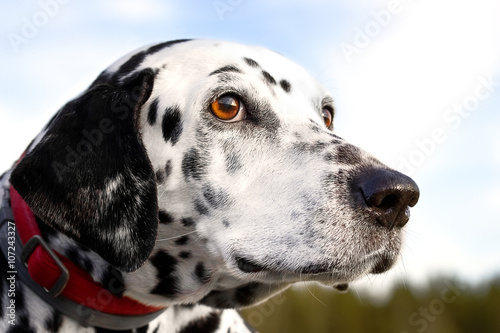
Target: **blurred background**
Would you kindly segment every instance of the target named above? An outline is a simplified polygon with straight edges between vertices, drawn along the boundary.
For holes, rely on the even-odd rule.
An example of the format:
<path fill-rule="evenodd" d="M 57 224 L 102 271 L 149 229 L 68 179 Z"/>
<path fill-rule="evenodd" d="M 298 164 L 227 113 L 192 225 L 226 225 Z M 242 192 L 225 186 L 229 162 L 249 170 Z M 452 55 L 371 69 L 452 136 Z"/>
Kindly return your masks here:
<path fill-rule="evenodd" d="M 300 285 L 261 305 L 244 311 L 248 321 L 261 332 L 500 332 L 500 164 L 500 2 L 496 0 L 372 0 L 312 1 L 214 0 L 207 1 L 141 0 L 74 1 L 66 0 L 41 0 L 37 1 L 4 1 L 0 13 L 0 171 L 6 170 L 59 107 L 85 89 L 102 70 L 124 54 L 145 44 L 181 38 L 212 38 L 266 46 L 301 64 L 331 90 L 336 102 L 335 133 L 369 151 L 391 166 L 412 176 L 420 186 L 421 198 L 405 231 L 406 240 L 401 260 L 390 272 L 379 276 L 369 276 L 352 285 L 349 293 L 341 294 L 313 285 Z"/>

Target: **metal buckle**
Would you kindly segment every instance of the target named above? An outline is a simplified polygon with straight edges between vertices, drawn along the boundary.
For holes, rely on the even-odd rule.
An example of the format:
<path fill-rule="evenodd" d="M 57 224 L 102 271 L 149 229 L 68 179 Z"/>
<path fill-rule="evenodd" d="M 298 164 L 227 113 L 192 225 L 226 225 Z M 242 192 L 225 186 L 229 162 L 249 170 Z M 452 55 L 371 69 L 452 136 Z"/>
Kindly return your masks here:
<path fill-rule="evenodd" d="M 21 254 L 21 261 L 27 269 L 27 262 L 29 258 L 38 245 L 42 246 L 56 264 L 60 270 L 61 274 L 56 282 L 50 290 L 44 287 L 44 288 L 48 295 L 52 297 L 56 297 L 61 294 L 69 280 L 69 272 L 57 255 L 54 252 L 43 239 L 40 235 L 35 235 L 25 244 Z"/>

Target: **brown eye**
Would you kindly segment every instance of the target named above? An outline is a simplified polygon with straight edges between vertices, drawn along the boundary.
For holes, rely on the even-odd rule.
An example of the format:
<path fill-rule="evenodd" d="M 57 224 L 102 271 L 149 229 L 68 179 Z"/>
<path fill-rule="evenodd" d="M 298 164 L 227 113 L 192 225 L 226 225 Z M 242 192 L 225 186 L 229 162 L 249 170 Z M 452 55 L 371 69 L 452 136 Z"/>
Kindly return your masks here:
<path fill-rule="evenodd" d="M 326 126 L 328 129 L 332 125 L 333 119 L 333 112 L 331 109 L 324 107 L 322 110 L 322 115 Z"/>
<path fill-rule="evenodd" d="M 220 120 L 226 122 L 232 122 L 242 120 L 246 118 L 246 109 L 244 105 L 240 100 L 240 99 L 233 95 L 227 94 L 228 95 L 223 95 L 215 100 L 211 105 L 211 109 L 213 114 Z"/>

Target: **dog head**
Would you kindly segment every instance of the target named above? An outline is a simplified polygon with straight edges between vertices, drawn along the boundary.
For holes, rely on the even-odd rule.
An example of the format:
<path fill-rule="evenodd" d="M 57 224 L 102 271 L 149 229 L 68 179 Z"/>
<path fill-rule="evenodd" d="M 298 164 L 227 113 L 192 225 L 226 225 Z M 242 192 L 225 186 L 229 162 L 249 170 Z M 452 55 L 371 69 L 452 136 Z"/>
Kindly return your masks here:
<path fill-rule="evenodd" d="M 341 287 L 361 275 L 386 271 L 397 259 L 401 245 L 401 229 L 409 219 L 409 210 L 418 200 L 418 187 L 411 179 L 389 168 L 365 152 L 333 134 L 334 105 L 331 95 L 302 68 L 276 53 L 262 48 L 205 40 L 181 40 L 146 47 L 124 57 L 104 71 L 84 93 L 64 106 L 47 126 L 40 140 L 17 165 L 11 177 L 12 184 L 29 204 L 35 214 L 59 231 L 94 251 L 115 267 L 134 276 L 153 274 L 157 277 L 156 285 L 137 287 L 136 294 L 153 294 L 157 299 L 196 294 L 190 301 L 203 298 L 204 303 L 217 306 L 239 306 L 252 304 L 293 282 L 313 280 Z M 243 300 L 237 296 L 244 292 L 248 296 Z"/>

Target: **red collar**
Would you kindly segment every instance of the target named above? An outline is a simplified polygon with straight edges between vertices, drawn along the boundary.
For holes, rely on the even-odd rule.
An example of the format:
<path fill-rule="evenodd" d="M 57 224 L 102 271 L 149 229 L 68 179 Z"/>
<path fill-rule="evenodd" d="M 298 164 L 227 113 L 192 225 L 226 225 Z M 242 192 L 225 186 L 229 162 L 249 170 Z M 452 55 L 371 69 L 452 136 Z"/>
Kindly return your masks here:
<path fill-rule="evenodd" d="M 114 295 L 93 279 L 90 275 L 67 258 L 53 250 L 42 240 L 40 231 L 34 215 L 27 204 L 11 185 L 10 190 L 11 205 L 16 228 L 21 241 L 24 246 L 22 262 L 27 266 L 29 274 L 34 281 L 48 291 L 49 295 L 57 298 L 61 296 L 90 309 L 112 315 L 131 316 L 151 315 L 161 311 L 165 308 L 145 305 L 126 296 L 120 297 Z M 63 270 L 67 269 L 67 276 Z"/>

